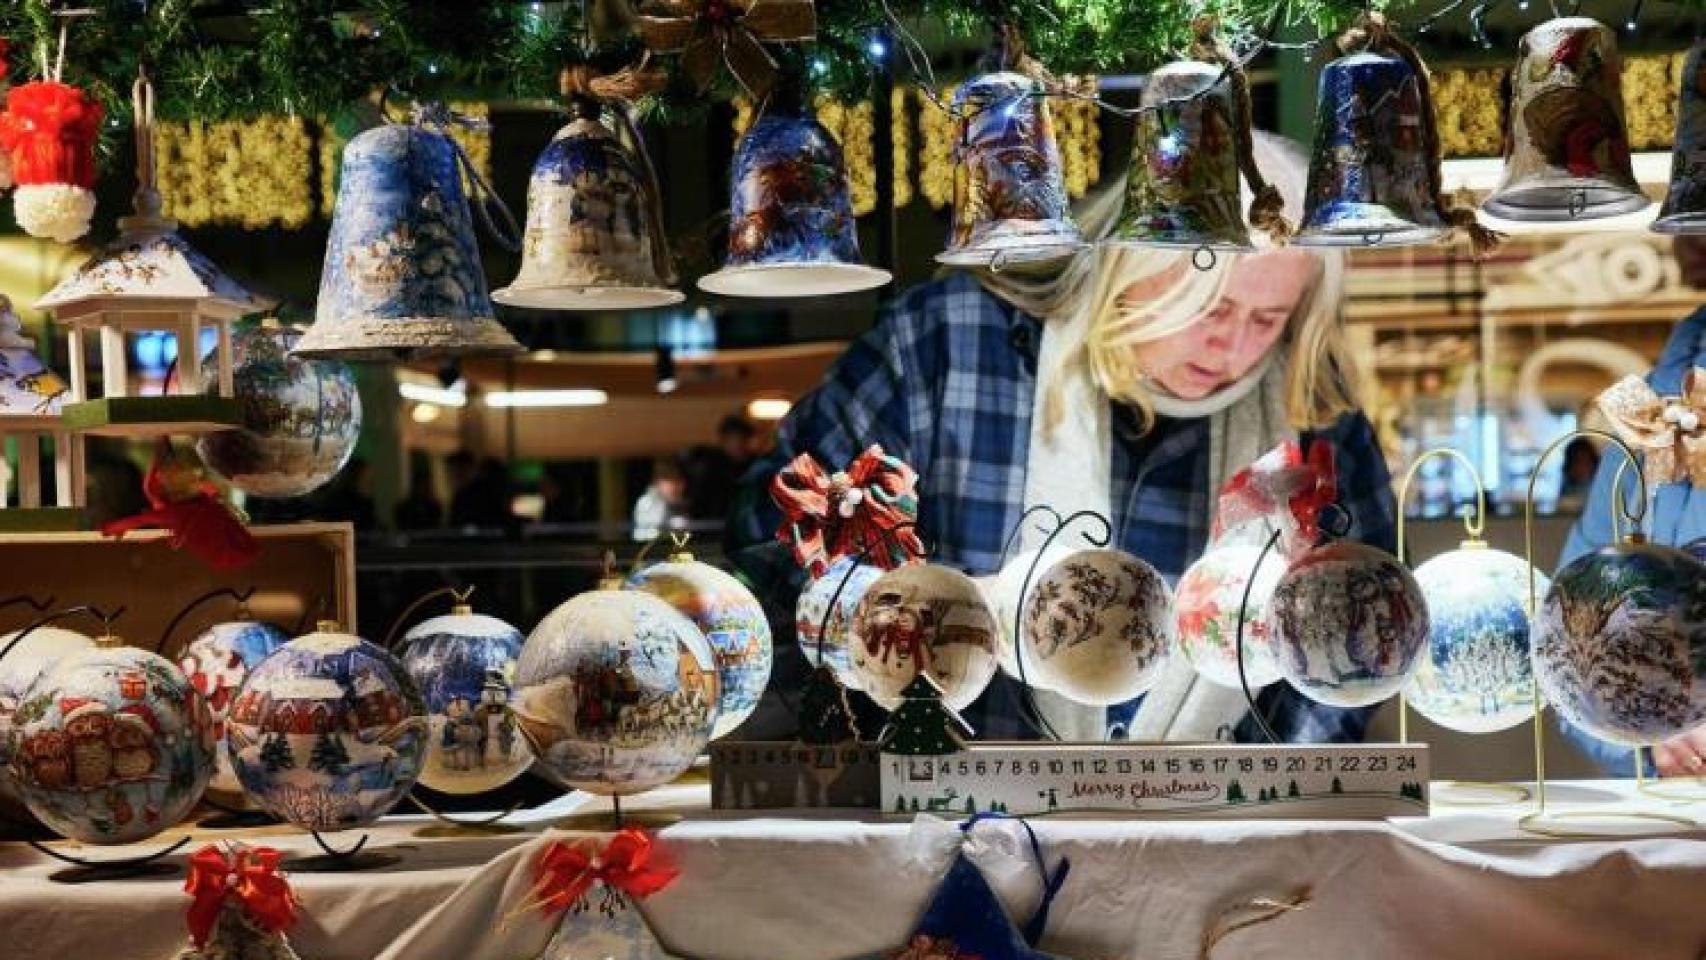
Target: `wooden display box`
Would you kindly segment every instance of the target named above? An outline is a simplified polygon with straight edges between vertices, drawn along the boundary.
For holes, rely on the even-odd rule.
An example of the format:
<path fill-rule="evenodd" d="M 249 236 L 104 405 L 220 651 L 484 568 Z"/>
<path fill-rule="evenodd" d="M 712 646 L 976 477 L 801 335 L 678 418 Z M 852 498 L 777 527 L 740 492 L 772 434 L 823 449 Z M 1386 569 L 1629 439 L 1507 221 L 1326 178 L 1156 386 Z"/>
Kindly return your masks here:
<path fill-rule="evenodd" d="M 0 598 L 24 593 L 40 600 L 55 598 L 52 610 L 89 603 L 106 611 L 121 606 L 126 609 L 114 626 L 115 632 L 136 646 L 155 647 L 172 620 L 190 603 L 215 588 L 256 591 L 248 603 L 253 616 L 291 630 L 326 618 L 348 625 L 356 622 L 354 531 L 349 523 L 313 523 L 251 527 L 262 548 L 255 562 L 237 571 L 214 571 L 193 554 L 171 548 L 164 531 L 140 531 L 116 540 L 94 532 L 2 534 L 0 542 Z M 168 655 L 209 624 L 230 618 L 235 601 L 223 599 L 207 602 L 178 627 L 167 650 Z M 0 609 L 0 633 L 18 630 L 39 617 L 28 606 L 16 605 Z M 86 617 L 64 620 L 66 628 L 93 633 L 98 625 Z"/>
<path fill-rule="evenodd" d="M 231 430 L 242 423 L 242 410 L 239 402 L 233 398 L 195 394 L 136 397 L 109 397 L 67 404 L 61 414 L 65 427 L 78 432 L 100 436 L 137 438 L 167 435 L 188 435 Z"/>
<path fill-rule="evenodd" d="M 794 741 L 715 741 L 709 746 L 713 810 L 839 809 L 875 810 L 880 800 L 879 753 L 877 745 L 856 743 L 825 746 L 809 745 Z"/>

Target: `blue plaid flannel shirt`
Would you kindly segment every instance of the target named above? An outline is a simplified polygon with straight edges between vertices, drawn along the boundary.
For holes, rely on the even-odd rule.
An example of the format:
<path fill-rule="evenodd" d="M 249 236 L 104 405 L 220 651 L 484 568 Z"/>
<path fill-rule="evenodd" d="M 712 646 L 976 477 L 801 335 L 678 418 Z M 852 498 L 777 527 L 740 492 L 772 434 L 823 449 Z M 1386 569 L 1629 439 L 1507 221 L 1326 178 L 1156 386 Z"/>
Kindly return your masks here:
<path fill-rule="evenodd" d="M 880 323 L 850 346 L 817 389 L 795 406 L 779 432 L 776 450 L 751 469 L 730 528 L 730 554 L 765 599 L 779 636 L 778 668 L 766 721 L 756 723 L 765 735 L 790 736 L 788 702 L 808 671 L 790 637 L 795 603 L 803 578 L 773 538 L 781 517 L 766 493 L 771 477 L 800 452 L 809 452 L 829 469 L 839 469 L 873 442 L 910 463 L 919 473 L 919 531 L 937 561 L 979 576 L 997 571 L 1005 539 L 1021 517 L 1041 323 L 986 292 L 972 275 L 958 273 L 914 288 L 892 303 Z M 1147 560 L 1173 582 L 1207 546 L 1213 493 L 1209 490 L 1209 420 L 1161 418 L 1143 434 L 1128 409 L 1116 404 L 1113 411 L 1112 519 L 1116 545 Z M 1389 474 L 1369 422 L 1357 413 L 1318 433 L 1335 447 L 1342 504 L 1354 519 L 1350 536 L 1389 550 L 1394 548 L 1394 509 Z M 1280 737 L 1293 742 L 1361 741 L 1371 711 L 1333 709 L 1313 703 L 1279 682 L 1262 691 L 1257 702 Z M 1018 686 L 999 674 L 985 695 L 964 714 L 981 739 L 1023 739 L 1035 736 L 1021 713 Z M 1119 731 L 1136 710 L 1138 701 L 1109 709 L 1110 727 Z M 1252 717 L 1233 732 L 1240 741 L 1260 740 Z"/>

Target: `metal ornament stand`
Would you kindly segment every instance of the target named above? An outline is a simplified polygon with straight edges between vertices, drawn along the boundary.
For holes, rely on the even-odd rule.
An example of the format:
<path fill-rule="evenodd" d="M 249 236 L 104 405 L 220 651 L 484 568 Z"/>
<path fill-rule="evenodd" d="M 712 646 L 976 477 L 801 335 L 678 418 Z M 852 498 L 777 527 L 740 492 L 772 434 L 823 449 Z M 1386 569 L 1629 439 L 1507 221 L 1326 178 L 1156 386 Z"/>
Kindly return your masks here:
<path fill-rule="evenodd" d="M 1476 490 L 1476 507 L 1474 513 L 1463 517 L 1466 539 L 1459 545 L 1463 549 L 1486 549 L 1484 536 L 1487 513 L 1484 487 L 1481 476 L 1471 461 L 1458 450 L 1439 446 L 1422 453 L 1405 472 L 1398 490 L 1396 508 L 1397 512 L 1396 541 L 1398 560 L 1413 569 L 1406 552 L 1407 517 L 1405 509 L 1410 488 L 1421 467 L 1429 460 L 1442 457 L 1454 460 L 1468 472 Z M 1526 788 L 1518 785 L 1481 781 L 1453 781 L 1439 782 L 1432 796 L 1432 802 L 1444 806 L 1468 807 L 1497 806 L 1528 801 L 1533 794 Z M 1406 694 L 1400 689 L 1398 700 L 1399 742 L 1408 745 L 1410 708 Z M 1422 656 L 1432 655 L 1425 648 Z M 1530 611 L 1530 628 L 1532 632 L 1532 611 Z"/>
<path fill-rule="evenodd" d="M 1021 691 L 1021 703 L 1028 721 L 1039 735 L 1057 742 L 1063 739 L 1041 710 L 1035 699 L 1035 691 L 1026 674 L 1025 663 L 1024 622 L 1025 602 L 1048 550 L 1071 525 L 1081 520 L 1094 520 L 1102 529 L 1099 536 L 1086 531 L 1081 534 L 1093 548 L 1106 548 L 1113 540 L 1113 527 L 1108 517 L 1094 510 L 1081 510 L 1064 517 L 1050 505 L 1036 505 L 1024 511 L 1019 522 L 1009 534 L 1002 553 L 1003 564 L 1032 516 L 1045 512 L 1055 523 L 1034 553 L 1015 601 L 1013 631 L 1014 659 Z"/>
<path fill-rule="evenodd" d="M 1535 810 L 1519 819 L 1518 825 L 1523 831 L 1547 837 L 1573 839 L 1616 838 L 1632 835 L 1630 830 L 1596 830 L 1573 825 L 1591 821 L 1630 821 L 1637 828 L 1635 832 L 1672 833 L 1678 828 L 1695 831 L 1700 825 L 1693 819 L 1656 812 L 1624 810 L 1549 810 L 1547 804 L 1546 753 L 1543 717 L 1545 706 L 1536 675 L 1534 683 Z M 1531 624 L 1537 619 L 1540 607 L 1534 563 L 1533 507 L 1540 471 L 1548 458 L 1569 441 L 1579 437 L 1593 437 L 1617 446 L 1636 472 L 1638 491 L 1635 510 L 1630 510 L 1628 502 L 1621 494 L 1621 485 L 1613 483 L 1613 524 L 1618 530 L 1625 521 L 1628 527 L 1627 539 L 1638 543 L 1645 538 L 1640 531 L 1647 514 L 1647 485 L 1645 475 L 1633 450 L 1618 437 L 1605 431 L 1580 428 L 1555 439 L 1538 458 L 1529 479 L 1525 509 L 1525 551 L 1530 566 L 1528 609 Z M 1640 760 L 1637 749 L 1636 762 L 1639 775 Z"/>
<path fill-rule="evenodd" d="M 354 846 L 346 850 L 339 850 L 331 846 L 321 832 L 309 829 L 309 834 L 323 854 L 292 858 L 285 863 L 290 872 L 309 873 L 325 873 L 356 872 L 393 866 L 402 862 L 402 858 L 394 854 L 364 849 L 370 838 L 369 834 L 363 833 Z"/>
<path fill-rule="evenodd" d="M 69 854 L 33 839 L 23 841 L 39 853 L 69 865 L 70 869 L 53 873 L 49 879 L 57 883 L 77 884 L 144 876 L 162 876 L 176 873 L 178 868 L 159 862 L 186 846 L 192 838 L 185 836 L 161 849 L 145 855 L 111 860 L 93 860 Z M 42 617 L 28 625 L 0 650 L 1 660 L 36 630 L 76 615 L 87 615 L 101 621 L 103 633 L 110 633 L 111 624 L 124 614 L 125 608 L 121 606 L 110 611 L 104 611 L 91 605 L 79 605 L 60 610 Z"/>
<path fill-rule="evenodd" d="M 503 811 L 488 817 L 472 820 L 455 819 L 440 811 L 419 796 L 418 785 L 405 796 L 411 805 L 432 817 L 438 825 L 417 831 L 417 835 L 428 837 L 489 836 L 519 833 L 523 828 L 501 822 L 520 808 L 519 804 L 512 803 Z M 468 603 L 475 591 L 474 586 L 463 589 L 447 586 L 432 591 L 416 599 L 391 624 L 383 645 L 386 650 L 393 651 L 398 637 L 404 625 L 427 603 L 448 596 L 453 600 L 453 613 L 472 613 Z M 516 727 L 519 731 L 523 727 L 517 723 Z M 395 650 L 399 657 L 403 651 Z M 510 709 L 506 703 L 504 710 Z"/>

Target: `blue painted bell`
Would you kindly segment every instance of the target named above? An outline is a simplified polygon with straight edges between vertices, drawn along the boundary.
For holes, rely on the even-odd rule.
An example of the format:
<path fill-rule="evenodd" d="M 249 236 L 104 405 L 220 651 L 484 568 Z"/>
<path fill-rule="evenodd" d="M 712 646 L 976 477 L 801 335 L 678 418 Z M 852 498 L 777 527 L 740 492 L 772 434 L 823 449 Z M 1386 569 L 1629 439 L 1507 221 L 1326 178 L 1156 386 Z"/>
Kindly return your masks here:
<path fill-rule="evenodd" d="M 740 141 L 731 173 L 731 221 L 725 267 L 698 280 L 701 290 L 726 296 L 780 298 L 846 294 L 877 288 L 889 282 L 891 274 L 862 263 L 841 148 L 826 129 L 798 103 L 771 103 Z"/>
<path fill-rule="evenodd" d="M 1653 745 L 1706 723 L 1706 605 L 1706 566 L 1685 551 L 1632 538 L 1578 558 L 1559 571 L 1546 595 L 1534 627 L 1534 668 L 1543 696 L 1567 720 L 1600 740 L 1631 746 Z"/>
<path fill-rule="evenodd" d="M 1621 85 L 1621 63 L 1613 30 L 1585 17 L 1564 17 L 1542 23 L 1523 37 L 1511 82 L 1503 179 L 1481 208 L 1489 215 L 1512 221 L 1560 221 L 1593 219 L 1638 212 L 1649 205 L 1633 173 Z"/>
<path fill-rule="evenodd" d="M 1304 220 L 1292 242 L 1302 246 L 1399 246 L 1433 242 L 1448 232 L 1437 202 L 1432 144 L 1420 80 L 1414 67 L 1400 57 L 1364 50 L 1333 60 L 1323 69 L 1319 83 L 1315 141 L 1310 164 Z"/>
<path fill-rule="evenodd" d="M 1247 249 L 1253 246 L 1241 211 L 1236 114 L 1233 85 L 1224 81 L 1225 67 L 1197 60 L 1184 60 L 1165 65 L 1151 73 L 1144 88 L 1134 139 L 1125 210 L 1112 238 L 1116 241 L 1161 247 Z"/>
<path fill-rule="evenodd" d="M 520 270 L 510 286 L 493 292 L 493 300 L 506 306 L 573 311 L 623 310 L 662 307 L 683 301 L 683 294 L 669 287 L 671 271 L 656 209 L 655 185 L 645 164 L 599 118 L 600 104 L 584 99 L 577 104 L 578 118 L 560 130 L 536 162 L 529 182 L 527 215 Z"/>
<path fill-rule="evenodd" d="M 1706 43 L 1696 43 L 1688 52 L 1680 72 L 1681 79 L 1669 190 L 1658 218 L 1651 227 L 1656 232 L 1675 234 L 1706 233 Z"/>
<path fill-rule="evenodd" d="M 523 349 L 495 319 L 481 262 L 468 201 L 463 191 L 456 149 L 446 134 L 417 124 L 389 124 L 357 135 L 344 149 L 340 186 L 324 263 L 315 324 L 292 352 L 303 356 L 366 360 L 404 360 L 425 357 L 516 353 Z"/>
<path fill-rule="evenodd" d="M 1079 230 L 1071 219 L 1062 161 L 1048 105 L 1039 82 L 1023 74 L 1004 70 L 975 76 L 958 90 L 953 101 L 955 156 L 953 219 L 949 247 L 936 257 L 939 262 L 952 266 L 993 268 L 1056 261 L 1072 255 L 1085 245 Z"/>

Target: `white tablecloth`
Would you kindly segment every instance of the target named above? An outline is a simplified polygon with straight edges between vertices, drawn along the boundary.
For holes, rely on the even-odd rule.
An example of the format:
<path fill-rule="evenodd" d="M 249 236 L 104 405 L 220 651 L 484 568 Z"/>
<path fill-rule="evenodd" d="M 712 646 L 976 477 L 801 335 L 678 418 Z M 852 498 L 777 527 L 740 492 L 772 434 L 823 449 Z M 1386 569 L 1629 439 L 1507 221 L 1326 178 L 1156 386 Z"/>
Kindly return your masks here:
<path fill-rule="evenodd" d="M 1197 960 L 1207 929 L 1250 900 L 1308 896 L 1304 908 L 1228 935 L 1212 951 L 1213 958 L 1444 958 L 1700 960 L 1706 941 L 1706 833 L 1584 841 L 1541 840 L 1515 829 L 1529 805 L 1486 808 L 1436 808 L 1432 818 L 1366 823 L 1034 820 L 1050 860 L 1067 855 L 1073 863 L 1042 946 L 1059 957 L 1080 960 Z M 721 817 L 704 812 L 704 787 L 672 787 L 646 798 L 644 806 L 685 816 L 660 832 L 660 845 L 682 876 L 646 904 L 653 927 L 672 949 L 701 960 L 837 960 L 898 945 L 907 936 L 961 839 L 950 823 Z M 561 818 L 591 803 L 571 798 L 524 818 L 553 829 L 503 837 L 434 839 L 415 836 L 425 820 L 387 822 L 369 845 L 404 855 L 404 864 L 378 872 L 293 875 L 305 915 L 291 937 L 305 960 L 517 960 L 542 946 L 550 928 L 536 921 L 497 922 L 528 886 L 536 853 L 548 840 L 569 837 Z M 168 958 L 183 942 L 181 876 L 68 886 L 47 880 L 58 866 L 20 844 L 0 849 L 0 955 L 10 960 Z M 968 850 L 1018 919 L 1028 915 L 1039 888 L 1014 826 L 981 829 Z M 1628 783 L 1586 782 L 1552 787 L 1552 809 L 1647 808 L 1706 822 L 1706 804 L 1679 804 L 1636 795 Z M 307 839 L 276 831 L 255 839 L 294 852 L 314 852 Z M 565 825 L 581 830 L 594 825 L 579 815 Z"/>

